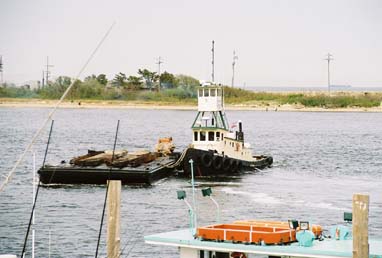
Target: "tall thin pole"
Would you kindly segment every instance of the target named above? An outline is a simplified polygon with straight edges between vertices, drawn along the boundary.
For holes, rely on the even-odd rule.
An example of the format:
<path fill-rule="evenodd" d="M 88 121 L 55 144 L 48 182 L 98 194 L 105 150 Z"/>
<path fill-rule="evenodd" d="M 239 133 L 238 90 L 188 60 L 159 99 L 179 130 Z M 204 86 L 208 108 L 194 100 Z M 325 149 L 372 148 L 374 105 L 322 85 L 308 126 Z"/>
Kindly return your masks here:
<path fill-rule="evenodd" d="M 161 73 L 161 65 L 163 62 L 161 58 L 161 56 L 159 56 L 158 61 L 156 64 L 158 64 L 158 68 L 159 82 L 159 92 L 161 88 L 161 77 L 160 79 Z"/>
<path fill-rule="evenodd" d="M 192 190 L 193 208 L 194 214 L 193 212 L 194 218 L 194 224 L 195 232 L 193 233 L 196 233 L 197 223 L 197 216 L 196 214 L 197 210 L 195 198 L 195 186 L 194 175 L 193 164 L 194 162 L 191 158 L 189 161 L 191 169 L 191 173 L 192 179 L 191 177 Z"/>
<path fill-rule="evenodd" d="M 98 252 L 102 230 L 103 225 L 104 217 L 107 201 L 109 187 L 110 175 L 111 175 L 113 166 L 110 166 L 109 172 L 108 175 L 108 179 L 106 183 L 106 189 L 104 202 L 101 220 L 99 232 L 98 237 L 96 250 L 95 257 L 96 258 L 98 257 Z M 115 155 L 115 151 L 118 135 L 120 120 L 118 120 L 117 125 L 117 127 L 115 135 L 113 149 L 111 161 L 111 165 L 113 163 Z"/>
<path fill-rule="evenodd" d="M 4 84 L 3 83 L 3 64 L 2 57 L 0 54 L 0 70 L 1 78 L 0 85 Z"/>
<path fill-rule="evenodd" d="M 323 59 L 327 61 L 328 65 L 327 65 L 328 81 L 328 91 L 330 95 L 330 89 L 331 91 L 330 87 L 331 83 L 330 85 L 330 61 L 335 60 L 331 57 L 333 56 L 329 53 L 327 54 L 327 58 Z"/>
<path fill-rule="evenodd" d="M 46 71 L 42 70 L 42 89 L 45 85 L 45 77 L 44 79 L 45 75 L 45 72 Z"/>
<path fill-rule="evenodd" d="M 214 76 L 214 39 L 212 42 L 212 82 L 214 82 L 215 81 Z"/>
<path fill-rule="evenodd" d="M 238 60 L 238 56 L 236 54 L 234 49 L 233 53 L 233 57 L 232 68 L 232 82 L 231 86 L 234 87 L 234 82 L 235 68 L 236 60 Z"/>
<path fill-rule="evenodd" d="M 35 202 L 35 179 L 36 165 L 35 152 L 33 152 L 33 161 L 32 186 L 32 196 L 33 194 L 32 203 L 32 207 L 34 206 Z M 35 212 L 33 209 L 32 214 L 32 258 L 34 258 L 35 244 L 35 231 L 34 227 L 35 221 Z"/>
<path fill-rule="evenodd" d="M 49 68 L 54 66 L 52 65 L 50 65 L 49 62 L 49 56 L 47 56 L 46 71 L 46 85 L 50 84 L 49 83 L 49 79 L 50 73 Z"/>

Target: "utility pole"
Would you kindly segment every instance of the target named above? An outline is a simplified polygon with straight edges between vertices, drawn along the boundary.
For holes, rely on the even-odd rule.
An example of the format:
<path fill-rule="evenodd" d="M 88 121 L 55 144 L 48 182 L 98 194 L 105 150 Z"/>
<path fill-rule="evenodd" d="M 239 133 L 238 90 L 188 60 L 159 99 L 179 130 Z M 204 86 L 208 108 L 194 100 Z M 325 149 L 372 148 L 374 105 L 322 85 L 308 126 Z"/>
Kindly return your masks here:
<path fill-rule="evenodd" d="M 328 63 L 327 69 L 328 75 L 328 91 L 330 95 L 330 84 L 331 86 L 330 81 L 330 61 L 335 60 L 331 57 L 333 56 L 329 53 L 327 54 L 327 58 L 323 59 L 326 60 Z"/>
<path fill-rule="evenodd" d="M 46 71 L 46 77 L 45 84 L 48 85 L 49 83 L 49 77 L 51 72 L 49 70 L 50 67 L 53 67 L 53 65 L 50 65 L 49 62 L 49 57 L 47 56 Z"/>
<path fill-rule="evenodd" d="M 0 71 L 1 77 L 0 86 L 3 85 L 3 64 L 2 57 L 0 54 Z"/>
<path fill-rule="evenodd" d="M 235 68 L 236 60 L 238 60 L 238 56 L 236 54 L 234 49 L 233 53 L 233 57 L 232 68 L 232 82 L 231 86 L 234 87 L 234 82 Z"/>
<path fill-rule="evenodd" d="M 212 82 L 216 81 L 214 79 L 214 39 L 212 42 Z"/>
<path fill-rule="evenodd" d="M 158 64 L 158 68 L 159 82 L 159 90 L 157 91 L 160 91 L 161 87 L 161 78 L 160 80 L 161 72 L 161 65 L 163 62 L 161 58 L 161 56 L 159 56 L 158 61 L 156 64 Z"/>
<path fill-rule="evenodd" d="M 45 84 L 44 82 L 45 80 L 44 76 L 45 78 L 45 72 L 46 71 L 42 70 L 42 83 L 41 87 L 44 88 Z"/>

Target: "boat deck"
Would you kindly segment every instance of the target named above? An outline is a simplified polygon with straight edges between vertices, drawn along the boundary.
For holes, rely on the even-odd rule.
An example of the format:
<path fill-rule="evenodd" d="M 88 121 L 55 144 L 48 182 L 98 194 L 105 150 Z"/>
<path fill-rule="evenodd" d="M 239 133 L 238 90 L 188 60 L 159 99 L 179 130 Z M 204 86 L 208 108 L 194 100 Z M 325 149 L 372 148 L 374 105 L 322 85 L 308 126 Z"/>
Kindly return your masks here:
<path fill-rule="evenodd" d="M 311 247 L 302 247 L 295 243 L 288 245 L 284 245 L 280 246 L 276 245 L 270 245 L 264 246 L 243 244 L 239 243 L 225 242 L 203 241 L 198 239 L 194 239 L 189 229 L 183 230 L 163 233 L 147 236 L 145 238 L 145 243 L 195 249 L 200 250 L 205 250 L 223 252 L 242 252 L 252 254 L 278 256 L 306 257 L 317 258 L 329 258 L 352 257 L 352 240 L 338 240 L 326 239 L 323 241 L 314 241 L 314 245 Z M 382 258 L 382 239 L 369 239 L 370 258 Z"/>

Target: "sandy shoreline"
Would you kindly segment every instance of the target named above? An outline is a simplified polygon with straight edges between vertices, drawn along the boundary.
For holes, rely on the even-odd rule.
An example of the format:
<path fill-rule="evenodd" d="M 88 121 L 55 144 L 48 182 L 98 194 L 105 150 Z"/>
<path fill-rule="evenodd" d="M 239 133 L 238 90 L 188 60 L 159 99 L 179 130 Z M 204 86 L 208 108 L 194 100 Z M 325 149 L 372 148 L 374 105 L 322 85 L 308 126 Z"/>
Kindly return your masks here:
<path fill-rule="evenodd" d="M 88 109 L 86 108 L 95 109 L 151 109 L 174 110 L 197 110 L 197 104 L 177 105 L 178 104 L 152 102 L 104 101 L 95 101 L 83 100 L 85 101 L 75 102 L 65 101 L 61 103 L 60 108 L 79 109 Z M 329 108 L 307 107 L 300 105 L 289 105 L 291 104 L 280 105 L 272 104 L 268 106 L 264 105 L 246 104 L 226 105 L 226 110 L 241 110 L 265 111 L 297 112 L 382 112 L 382 106 L 370 108 L 361 108 L 357 107 L 351 108 Z M 0 108 L 52 108 L 56 105 L 57 100 L 24 99 L 0 99 Z"/>

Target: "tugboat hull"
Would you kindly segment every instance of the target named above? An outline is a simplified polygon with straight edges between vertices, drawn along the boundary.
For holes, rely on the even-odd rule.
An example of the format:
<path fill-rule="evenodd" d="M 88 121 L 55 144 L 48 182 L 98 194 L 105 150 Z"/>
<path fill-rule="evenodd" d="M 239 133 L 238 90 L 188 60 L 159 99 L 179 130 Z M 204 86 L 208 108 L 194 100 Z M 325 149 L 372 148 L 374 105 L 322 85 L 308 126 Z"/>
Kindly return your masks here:
<path fill-rule="evenodd" d="M 191 148 L 188 149 L 183 161 L 182 166 L 183 171 L 185 176 L 189 176 L 191 174 L 191 170 L 189 161 L 192 159 L 194 163 L 194 174 L 196 177 L 213 176 L 224 176 L 235 175 L 240 173 L 244 171 L 250 171 L 258 169 L 263 169 L 271 166 L 273 162 L 273 158 L 270 156 L 255 156 L 255 161 L 248 161 L 236 159 L 221 155 L 216 153 L 212 151 L 208 151 Z"/>

